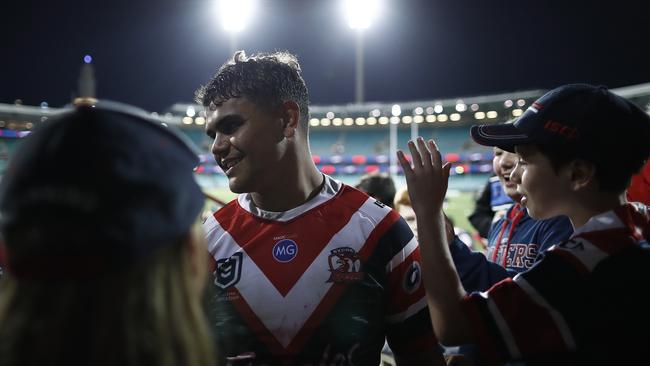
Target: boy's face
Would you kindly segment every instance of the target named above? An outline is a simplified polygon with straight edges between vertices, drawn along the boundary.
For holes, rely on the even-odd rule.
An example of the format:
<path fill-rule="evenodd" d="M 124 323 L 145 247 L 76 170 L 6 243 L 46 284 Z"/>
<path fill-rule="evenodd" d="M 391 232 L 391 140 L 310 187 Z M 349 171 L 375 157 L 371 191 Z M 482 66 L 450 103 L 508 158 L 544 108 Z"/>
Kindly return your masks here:
<path fill-rule="evenodd" d="M 517 163 L 519 155 L 505 151 L 497 147 L 494 147 L 493 169 L 499 180 L 506 194 L 516 202 L 518 202 L 521 196 L 517 191 L 517 184 L 510 179 L 510 175 Z"/>
<path fill-rule="evenodd" d="M 570 181 L 562 169 L 556 173 L 550 160 L 533 145 L 523 145 L 514 147 L 520 159 L 511 174 L 511 180 L 517 184 L 517 191 L 521 195 L 520 204 L 526 208 L 530 216 L 535 219 L 546 219 L 567 213 L 567 206 L 572 193 L 570 186 Z"/>
<path fill-rule="evenodd" d="M 254 192 L 262 191 L 265 184 L 270 184 L 278 174 L 282 172 L 280 161 L 283 154 L 282 143 L 284 137 L 282 131 L 282 120 L 273 115 L 268 109 L 260 107 L 244 97 L 228 99 L 213 112 L 206 125 L 206 132 L 214 141 L 211 149 L 216 161 L 228 178 L 230 190 L 235 193 Z"/>

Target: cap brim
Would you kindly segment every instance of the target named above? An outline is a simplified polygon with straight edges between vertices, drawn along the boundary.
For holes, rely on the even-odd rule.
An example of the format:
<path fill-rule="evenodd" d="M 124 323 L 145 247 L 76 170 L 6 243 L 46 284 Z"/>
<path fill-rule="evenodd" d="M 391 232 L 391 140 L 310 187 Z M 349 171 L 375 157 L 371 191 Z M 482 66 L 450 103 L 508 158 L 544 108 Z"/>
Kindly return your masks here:
<path fill-rule="evenodd" d="M 495 146 L 510 152 L 514 152 L 514 147 L 518 145 L 530 144 L 532 141 L 528 136 L 524 134 L 511 123 L 504 123 L 506 124 L 486 125 L 478 125 L 472 126 L 470 131 L 472 139 L 478 144 L 486 146 Z"/>

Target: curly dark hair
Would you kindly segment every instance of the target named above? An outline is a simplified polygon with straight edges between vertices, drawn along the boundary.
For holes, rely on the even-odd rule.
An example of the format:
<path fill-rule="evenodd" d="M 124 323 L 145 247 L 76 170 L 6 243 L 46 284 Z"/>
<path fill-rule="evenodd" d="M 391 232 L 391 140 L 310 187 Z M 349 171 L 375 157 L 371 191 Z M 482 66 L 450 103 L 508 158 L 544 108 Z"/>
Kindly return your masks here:
<path fill-rule="evenodd" d="M 302 125 L 308 126 L 309 115 L 308 104 L 308 93 L 305 82 L 301 75 L 301 69 L 296 56 L 288 52 L 260 53 L 247 57 L 244 51 L 237 51 L 232 58 L 222 65 L 208 83 L 200 87 L 195 94 L 195 101 L 212 110 L 223 104 L 227 100 L 244 96 L 256 104 L 272 108 L 280 105 L 286 101 L 293 101 L 297 103 L 300 109 L 301 121 Z"/>

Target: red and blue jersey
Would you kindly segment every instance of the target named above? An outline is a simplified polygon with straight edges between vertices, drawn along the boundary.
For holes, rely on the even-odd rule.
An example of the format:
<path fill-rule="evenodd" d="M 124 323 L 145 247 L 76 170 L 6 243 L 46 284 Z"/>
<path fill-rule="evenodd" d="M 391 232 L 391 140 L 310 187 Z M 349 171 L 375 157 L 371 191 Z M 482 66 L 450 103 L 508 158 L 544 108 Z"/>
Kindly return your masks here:
<path fill-rule="evenodd" d="M 464 299 L 464 305 L 471 319 L 477 342 L 485 359 L 495 363 L 507 360 L 521 360 L 547 362 L 566 362 L 580 364 L 643 364 L 650 359 L 648 331 L 650 327 L 650 313 L 643 292 L 650 289 L 650 214 L 648 207 L 638 204 L 626 204 L 614 210 L 593 217 L 568 240 L 547 250 L 532 268 L 510 279 L 505 279 L 484 293 L 473 293 Z"/>
<path fill-rule="evenodd" d="M 396 355 L 429 350 L 438 346 L 430 322 L 421 277 L 419 248 L 407 224 L 398 214 L 360 191 L 326 177 L 324 186 L 320 194 L 303 205 L 285 212 L 268 212 L 255 207 L 248 194 L 241 195 L 205 221 L 209 250 L 215 262 L 210 318 L 213 323 L 220 353 L 226 358 L 254 356 L 253 364 L 306 364 L 377 365 L 386 338 Z"/>

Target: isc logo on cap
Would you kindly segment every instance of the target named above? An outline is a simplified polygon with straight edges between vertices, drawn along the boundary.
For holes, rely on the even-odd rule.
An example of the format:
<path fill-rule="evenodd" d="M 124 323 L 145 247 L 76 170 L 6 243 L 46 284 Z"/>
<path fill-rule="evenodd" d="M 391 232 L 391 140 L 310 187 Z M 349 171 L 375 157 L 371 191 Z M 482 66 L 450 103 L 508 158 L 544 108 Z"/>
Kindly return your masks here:
<path fill-rule="evenodd" d="M 293 240 L 289 239 L 282 239 L 275 244 L 272 251 L 273 257 L 278 261 L 283 263 L 288 262 L 292 260 L 296 257 L 298 249 L 297 244 Z"/>

